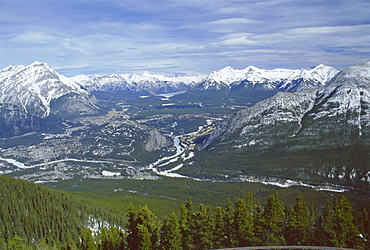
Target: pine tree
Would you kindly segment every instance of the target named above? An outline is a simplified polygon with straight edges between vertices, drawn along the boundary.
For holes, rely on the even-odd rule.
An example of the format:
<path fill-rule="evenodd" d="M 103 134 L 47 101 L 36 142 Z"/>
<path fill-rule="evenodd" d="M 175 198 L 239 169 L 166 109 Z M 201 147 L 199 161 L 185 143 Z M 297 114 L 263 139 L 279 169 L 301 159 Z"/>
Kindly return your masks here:
<path fill-rule="evenodd" d="M 192 232 L 193 238 L 193 243 L 195 247 L 195 249 L 209 249 L 213 248 L 213 220 L 211 212 L 209 207 L 202 204 L 199 205 L 199 210 L 195 213 L 192 227 L 190 228 Z"/>
<path fill-rule="evenodd" d="M 354 217 L 353 208 L 351 204 L 347 199 L 343 197 L 339 202 L 337 207 L 334 208 L 336 212 L 336 217 L 337 223 L 335 229 L 337 233 L 338 245 L 336 246 L 342 247 L 357 248 L 361 244 L 360 241 L 358 228 L 354 224 L 355 219 Z"/>
<path fill-rule="evenodd" d="M 152 235 L 151 235 L 147 226 L 148 225 L 143 224 L 139 224 L 138 226 L 139 238 L 139 242 L 137 242 L 138 245 L 140 250 L 148 250 L 155 249 L 155 248 L 152 243 L 151 240 Z"/>
<path fill-rule="evenodd" d="M 262 237 L 263 244 L 268 245 L 285 245 L 286 242 L 283 236 L 284 226 L 283 228 L 285 216 L 284 211 L 284 206 L 282 202 L 278 197 L 277 191 L 274 195 L 270 195 L 264 208 L 262 215 L 263 223 L 262 222 L 263 228 L 263 232 Z"/>
<path fill-rule="evenodd" d="M 310 215 L 306 204 L 304 203 L 301 194 L 296 198 L 296 202 L 294 206 L 291 210 L 288 215 L 287 222 L 287 227 L 285 231 L 285 237 L 288 245 L 308 245 L 309 241 L 311 228 L 311 224 Z"/>
<path fill-rule="evenodd" d="M 257 202 L 254 206 L 254 211 L 253 226 L 254 224 L 253 230 L 255 237 L 255 244 L 253 245 L 263 245 L 263 242 L 265 239 L 266 238 L 264 234 L 265 232 L 264 228 L 263 209 L 261 205 Z"/>
<path fill-rule="evenodd" d="M 0 218 L 0 249 L 4 249 L 6 248 L 5 235 L 5 229 L 3 224 L 1 220 L 1 215 Z M 0 209 L 0 215 L 2 211 Z"/>
<path fill-rule="evenodd" d="M 366 208 L 364 208 L 362 214 L 362 221 L 363 227 L 361 233 L 362 242 L 363 240 L 364 242 L 364 249 L 370 249 L 370 218 Z"/>
<path fill-rule="evenodd" d="M 235 207 L 234 218 L 233 222 L 234 226 L 233 228 L 235 243 L 236 246 L 250 246 L 254 244 L 255 240 L 253 229 L 254 225 L 253 224 L 254 217 L 253 219 L 252 202 L 252 197 L 249 197 L 248 206 L 247 206 L 242 198 L 236 201 Z"/>
<path fill-rule="evenodd" d="M 108 229 L 104 226 L 101 230 L 100 236 L 101 240 L 100 244 L 99 249 L 104 250 L 119 249 L 123 249 L 124 245 L 124 237 L 122 232 L 117 228 L 113 226 L 112 226 Z"/>
<path fill-rule="evenodd" d="M 331 246 L 330 240 L 333 236 L 332 235 L 333 231 L 332 229 L 334 226 L 334 212 L 332 208 L 331 204 L 329 200 L 328 199 L 322 213 L 317 215 L 318 216 L 315 222 L 314 229 L 314 238 L 313 236 L 314 245 Z"/>
<path fill-rule="evenodd" d="M 147 205 L 146 205 L 139 210 L 137 220 L 138 218 L 138 225 L 143 225 L 139 227 L 144 231 L 141 232 L 146 232 L 144 227 L 146 227 L 148 231 L 148 235 L 150 236 L 151 247 L 155 249 L 157 246 L 158 248 L 159 240 L 159 234 L 161 225 L 157 219 L 156 215 L 150 211 Z M 140 234 L 140 230 L 139 233 L 139 242 L 143 242 L 143 236 L 145 235 Z"/>
<path fill-rule="evenodd" d="M 224 245 L 228 247 L 232 247 L 236 246 L 235 243 L 233 227 L 234 225 L 233 221 L 234 219 L 234 207 L 230 199 L 228 199 L 225 206 L 224 213 L 224 217 L 223 217 L 225 233 L 224 240 Z"/>
<path fill-rule="evenodd" d="M 358 229 L 354 224 L 354 218 L 352 205 L 350 203 L 347 199 L 343 198 L 339 201 L 336 197 L 332 203 L 328 200 L 326 205 L 322 214 L 319 218 L 316 224 L 315 239 L 317 243 L 325 246 L 334 247 L 346 247 L 355 248 L 362 245 L 362 240 L 359 236 L 360 233 Z"/>
<path fill-rule="evenodd" d="M 189 197 L 185 205 L 180 206 L 180 229 L 182 237 L 182 248 L 185 250 L 189 250 L 194 249 L 192 233 L 190 229 L 193 225 L 193 204 L 191 198 Z"/>
<path fill-rule="evenodd" d="M 14 235 L 14 236 L 10 242 L 9 241 L 8 249 L 11 250 L 26 250 L 27 248 L 27 247 L 25 243 L 25 239 L 22 238 L 16 235 Z"/>
<path fill-rule="evenodd" d="M 180 225 L 179 220 L 176 215 L 175 213 L 172 213 L 170 218 L 165 219 L 162 226 L 161 231 L 161 249 L 166 250 L 181 250 L 182 248 L 182 238 L 180 230 Z"/>
<path fill-rule="evenodd" d="M 127 238 L 127 245 L 128 249 L 132 250 L 136 250 L 138 249 L 139 235 L 138 224 L 137 213 L 135 208 L 131 202 L 130 202 L 127 214 L 128 218 L 128 223 L 126 224 Z"/>
<path fill-rule="evenodd" d="M 218 249 L 223 248 L 225 248 L 230 246 L 231 245 L 227 243 L 227 231 L 225 225 L 225 208 L 221 207 L 217 207 L 214 216 L 214 229 L 213 236 L 214 248 Z"/>
<path fill-rule="evenodd" d="M 83 250 L 94 250 L 96 249 L 93 236 L 92 237 L 92 232 L 90 228 L 86 228 L 86 229 L 83 233 L 81 237 L 81 247 L 79 247 Z"/>

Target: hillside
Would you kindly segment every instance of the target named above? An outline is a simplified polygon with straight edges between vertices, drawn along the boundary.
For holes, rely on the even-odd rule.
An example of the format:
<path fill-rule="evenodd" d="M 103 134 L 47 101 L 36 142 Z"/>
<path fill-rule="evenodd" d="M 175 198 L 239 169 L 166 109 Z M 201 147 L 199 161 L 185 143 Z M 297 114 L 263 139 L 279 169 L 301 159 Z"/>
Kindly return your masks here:
<path fill-rule="evenodd" d="M 85 115 L 102 114 L 97 105 L 97 100 L 79 85 L 64 76 L 59 74 L 51 68 L 45 63 L 39 62 L 35 62 L 27 66 L 9 66 L 0 71 L 0 122 L 1 126 L 0 133 L 0 137 L 6 137 L 17 136 L 25 133 L 39 131 L 46 131 L 56 126 L 53 120 L 59 120 L 63 118 L 80 116 Z"/>
<path fill-rule="evenodd" d="M 88 227 L 93 229 L 97 229 L 103 225 L 107 226 L 108 224 L 120 225 L 124 225 L 124 213 L 116 212 L 94 202 L 59 190 L 44 187 L 40 185 L 6 176 L 0 176 L 0 250 L 4 242 L 9 243 L 15 235 L 26 240 L 26 244 L 36 244 L 43 240 L 50 244 L 62 244 L 70 242 L 77 242 L 82 232 Z"/>
<path fill-rule="evenodd" d="M 202 148 L 207 150 L 200 151 L 200 158 L 204 157 L 200 164 L 208 165 L 207 161 L 217 164 L 217 168 L 231 170 L 230 163 L 234 163 L 232 171 L 240 170 L 243 176 L 266 176 L 284 178 L 291 178 L 313 183 L 323 183 L 328 182 L 362 190 L 369 190 L 369 164 L 370 130 L 369 121 L 370 93 L 369 83 L 370 61 L 348 68 L 342 71 L 326 85 L 318 90 L 292 93 L 281 92 L 270 98 L 260 102 L 252 107 L 240 111 L 217 128 L 204 143 Z"/>
<path fill-rule="evenodd" d="M 197 250 L 232 247 L 273 245 L 326 246 L 347 247 L 359 249 L 369 249 L 370 227 L 367 210 L 355 210 L 348 199 L 334 197 L 326 198 L 326 205 L 315 211 L 309 208 L 302 196 L 304 192 L 289 200 L 290 206 L 281 200 L 278 192 L 269 195 L 265 204 L 261 205 L 250 191 L 234 202 L 229 199 L 223 201 L 216 207 L 193 203 L 191 197 L 171 213 L 166 211 L 167 217 L 159 218 L 147 205 L 137 206 L 130 203 L 127 210 L 121 211 L 128 216 L 125 223 L 116 218 L 121 215 L 103 208 L 90 201 L 66 193 L 8 177 L 1 177 L 0 230 L 0 249 L 107 249 L 111 250 L 126 249 L 134 250 L 151 249 L 192 249 Z"/>

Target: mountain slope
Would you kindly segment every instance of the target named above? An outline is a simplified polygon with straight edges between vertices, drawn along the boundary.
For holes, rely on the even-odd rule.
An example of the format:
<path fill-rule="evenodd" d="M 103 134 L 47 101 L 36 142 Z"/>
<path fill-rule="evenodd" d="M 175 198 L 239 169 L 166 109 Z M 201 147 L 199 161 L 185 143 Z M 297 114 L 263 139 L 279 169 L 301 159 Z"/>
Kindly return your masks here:
<path fill-rule="evenodd" d="M 217 128 L 205 142 L 201 148 L 209 150 L 199 154 L 212 155 L 225 164 L 225 159 L 234 159 L 239 163 L 233 165 L 235 170 L 239 169 L 246 174 L 261 174 L 269 176 L 288 178 L 295 178 L 307 181 L 327 181 L 354 187 L 369 188 L 370 160 L 369 152 L 370 144 L 370 82 L 369 78 L 370 70 L 370 60 L 364 63 L 344 69 L 331 81 L 325 86 L 318 90 L 306 91 L 293 93 L 281 92 L 247 109 L 240 111 L 226 122 Z M 218 163 L 220 168 L 222 163 Z"/>
<path fill-rule="evenodd" d="M 28 240 L 27 244 L 37 244 L 43 239 L 50 244 L 66 243 L 79 241 L 79 237 L 86 227 L 98 229 L 104 222 L 106 227 L 108 223 L 124 226 L 123 213 L 118 213 L 92 202 L 92 201 L 57 190 L 49 188 L 36 184 L 6 176 L 0 176 L 0 237 L 9 243 L 15 235 Z"/>
<path fill-rule="evenodd" d="M 266 70 L 251 66 L 241 70 L 234 69 L 230 67 L 226 67 L 218 71 L 213 72 L 195 88 L 200 89 L 218 89 L 227 88 L 229 89 L 241 83 L 255 85 L 260 85 L 262 89 L 270 90 L 275 89 L 282 91 L 288 91 L 292 92 L 317 88 L 324 85 L 336 75 L 338 71 L 332 67 L 326 66 L 321 64 L 311 68 L 298 70 L 284 69 L 280 69 Z"/>
<path fill-rule="evenodd" d="M 46 64 L 41 62 L 35 62 L 27 66 L 10 66 L 0 71 L 0 101 L 1 105 L 0 116 L 0 122 L 2 129 L 0 131 L 0 136 L 11 136 L 38 130 L 45 125 L 45 121 L 39 120 L 51 116 L 58 117 L 71 117 L 89 114 L 98 114 L 100 109 L 96 106 L 97 100 L 77 84 L 65 77 L 57 73 Z"/>
<path fill-rule="evenodd" d="M 79 84 L 90 91 L 102 91 L 109 92 L 128 91 L 136 93 L 157 95 L 157 94 L 181 91 L 187 91 L 194 85 L 201 81 L 205 77 L 200 75 L 171 76 L 159 75 L 153 75 L 146 71 L 142 74 L 119 74 L 97 75 L 80 75 L 69 78 L 73 81 Z"/>
<path fill-rule="evenodd" d="M 90 91 L 104 91 L 109 92 L 128 91 L 136 93 L 157 95 L 157 94 L 181 91 L 196 90 L 219 90 L 231 88 L 247 82 L 253 85 L 259 84 L 260 88 L 267 91 L 275 89 L 281 91 L 299 91 L 321 87 L 339 72 L 334 68 L 320 64 L 318 66 L 306 69 L 295 70 L 287 69 L 276 69 L 270 70 L 260 69 L 253 66 L 249 66 L 242 70 L 234 69 L 231 67 L 226 67 L 218 71 L 213 72 L 207 76 L 199 75 L 170 76 L 149 74 L 147 71 L 142 74 L 119 74 L 97 75 L 80 75 L 69 78 Z"/>
<path fill-rule="evenodd" d="M 0 71 L 0 103 L 6 103 L 22 107 L 25 112 L 42 118 L 47 117 L 50 113 L 51 108 L 50 106 L 51 102 L 67 94 L 72 94 L 84 96 L 88 96 L 88 92 L 84 90 L 78 85 L 64 76 L 60 75 L 50 68 L 47 64 L 40 62 L 35 62 L 28 66 L 10 66 Z"/>

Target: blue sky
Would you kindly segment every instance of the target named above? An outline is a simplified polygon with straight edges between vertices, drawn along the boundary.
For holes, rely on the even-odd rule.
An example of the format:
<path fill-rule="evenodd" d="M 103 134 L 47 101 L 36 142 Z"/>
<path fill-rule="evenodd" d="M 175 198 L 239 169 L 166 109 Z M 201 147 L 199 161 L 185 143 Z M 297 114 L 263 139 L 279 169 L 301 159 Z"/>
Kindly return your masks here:
<path fill-rule="evenodd" d="M 316 65 L 321 63 L 339 68 L 356 64 L 370 58 L 370 2 L 366 0 L 343 1 L 339 0 L 270 0 L 266 1 L 248 0 L 101 0 L 0 0 L 0 69 L 10 65 L 27 65 L 37 60 L 45 62 L 60 73 L 69 76 L 80 74 L 137 73 L 147 70 L 152 73 L 170 74 L 195 73 L 206 74 L 229 65 L 238 69 L 251 65 L 266 69 L 282 68 L 304 68 Z"/>

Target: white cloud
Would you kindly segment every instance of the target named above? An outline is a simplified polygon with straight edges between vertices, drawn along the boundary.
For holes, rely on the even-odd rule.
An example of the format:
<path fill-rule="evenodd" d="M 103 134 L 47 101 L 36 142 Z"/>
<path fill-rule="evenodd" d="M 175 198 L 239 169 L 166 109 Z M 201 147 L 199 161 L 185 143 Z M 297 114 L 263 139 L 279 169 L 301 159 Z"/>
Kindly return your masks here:
<path fill-rule="evenodd" d="M 11 42 L 22 43 L 38 44 L 47 43 L 56 40 L 58 37 L 40 32 L 34 32 L 30 31 L 32 32 L 27 32 L 16 35 L 15 37 L 11 39 Z"/>
<path fill-rule="evenodd" d="M 245 18 L 229 18 L 225 19 L 222 19 L 210 22 L 209 22 L 206 24 L 213 25 L 231 25 L 240 24 L 244 25 L 247 24 L 251 24 L 262 23 L 262 21 Z"/>
<path fill-rule="evenodd" d="M 329 1 L 279 0 L 255 1 L 163 0 L 126 0 L 68 0 L 54 3 L 44 0 L 31 1 L 7 0 L 0 10 L 0 24 L 3 28 L 0 34 L 1 68 L 11 64 L 27 64 L 35 60 L 44 61 L 69 74 L 91 72 L 95 69 L 97 73 L 132 72 L 138 70 L 148 70 L 207 73 L 225 66 L 245 68 L 249 64 L 269 68 L 297 65 L 302 66 L 310 66 L 317 63 L 330 63 L 334 66 L 358 62 L 370 56 L 370 18 L 368 14 L 370 3 L 364 0 L 357 0 L 350 4 L 343 0 L 338 1 L 334 9 Z"/>

